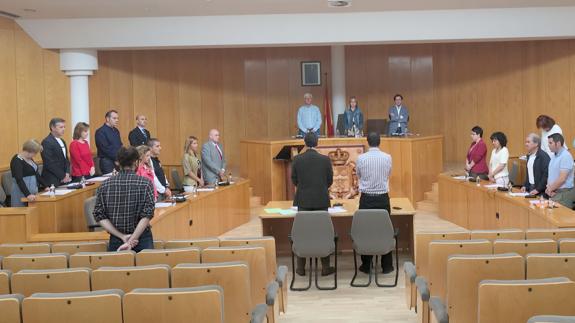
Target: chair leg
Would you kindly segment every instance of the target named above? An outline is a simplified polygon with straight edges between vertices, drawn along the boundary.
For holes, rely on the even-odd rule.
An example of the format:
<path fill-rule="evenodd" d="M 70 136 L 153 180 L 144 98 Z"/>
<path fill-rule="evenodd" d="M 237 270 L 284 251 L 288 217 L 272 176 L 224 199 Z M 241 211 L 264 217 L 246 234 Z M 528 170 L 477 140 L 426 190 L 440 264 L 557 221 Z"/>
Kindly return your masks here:
<path fill-rule="evenodd" d="M 368 275 L 368 282 L 365 284 L 361 284 L 355 283 L 355 280 L 358 273 L 357 259 L 357 255 L 355 249 L 353 250 L 354 262 L 354 271 L 355 269 L 354 275 L 350 283 L 351 286 L 354 287 L 367 287 L 371 284 L 372 276 L 371 267 L 371 263 L 370 266 L 370 271 Z"/>
<path fill-rule="evenodd" d="M 397 285 L 398 280 L 399 268 L 398 263 L 399 265 L 398 258 L 398 246 L 397 241 L 396 239 L 395 254 L 395 276 L 394 283 L 392 284 L 381 284 L 378 282 L 378 278 L 377 269 L 375 271 L 375 282 L 378 287 L 396 287 Z M 376 264 L 377 262 L 377 255 L 376 257 Z"/>
<path fill-rule="evenodd" d="M 311 257 L 309 261 L 310 263 L 309 277 L 309 281 L 307 286 L 302 288 L 295 288 L 294 286 L 296 273 L 295 260 L 295 256 L 292 250 L 292 279 L 290 285 L 290 290 L 295 291 L 305 291 L 310 289 L 312 284 L 312 259 Z"/>
<path fill-rule="evenodd" d="M 337 262 L 337 240 L 335 243 L 334 262 L 334 266 L 335 270 L 334 275 L 334 285 L 331 287 L 320 287 L 318 283 L 318 272 L 317 270 L 318 266 L 317 262 L 317 258 L 315 258 L 316 269 L 315 276 L 315 284 L 317 289 L 320 290 L 333 290 L 337 289 L 337 273 L 338 269 Z"/>

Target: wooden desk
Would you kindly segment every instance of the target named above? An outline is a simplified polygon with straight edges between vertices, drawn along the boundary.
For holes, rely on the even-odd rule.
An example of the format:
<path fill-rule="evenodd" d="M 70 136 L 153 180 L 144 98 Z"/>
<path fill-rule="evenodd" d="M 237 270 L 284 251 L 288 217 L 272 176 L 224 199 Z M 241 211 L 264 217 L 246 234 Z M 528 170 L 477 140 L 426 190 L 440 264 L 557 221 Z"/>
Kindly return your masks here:
<path fill-rule="evenodd" d="M 435 136 L 422 136 L 402 138 L 394 137 L 382 137 L 380 148 L 392 156 L 393 165 L 390 180 L 390 197 L 407 197 L 413 203 L 424 199 L 424 192 L 431 191 L 433 183 L 437 181 L 437 177 L 443 170 L 443 135 Z M 272 160 L 285 145 L 303 145 L 303 139 L 261 139 L 259 140 L 240 140 L 241 165 L 240 173 L 242 177 L 250 179 L 255 196 L 261 197 L 264 204 L 270 201 L 278 201 L 287 200 L 286 193 L 285 163 Z M 367 149 L 367 138 L 319 138 L 319 147 L 328 146 L 363 145 Z"/>
<path fill-rule="evenodd" d="M 409 251 L 413 260 L 414 246 L 413 218 L 416 212 L 408 198 L 391 198 L 391 219 L 394 226 L 400 229 L 398 244 L 399 248 L 405 251 Z M 263 236 L 274 236 L 276 243 L 276 253 L 284 255 L 291 254 L 291 247 L 288 237 L 291 233 L 293 222 L 295 215 L 268 214 L 263 211 L 259 216 L 262 222 L 263 232 Z M 349 235 L 351 228 L 352 218 L 359 205 L 359 199 L 353 199 L 351 200 L 335 200 L 331 203 L 342 203 L 346 212 L 331 214 L 332 219 L 336 233 L 339 237 L 338 248 L 341 251 L 349 251 L 353 249 L 351 240 Z M 292 201 L 271 201 L 264 208 L 274 208 L 289 209 L 292 205 Z M 394 209 L 394 207 L 402 208 L 400 210 Z"/>
<path fill-rule="evenodd" d="M 88 228 L 84 216 L 84 201 L 88 198 L 94 196 L 99 185 L 101 184 L 97 182 L 93 185 L 87 186 L 64 195 L 59 195 L 52 197 L 39 195 L 36 200 L 32 202 L 28 202 L 28 206 L 38 208 L 40 216 L 39 232 L 43 233 L 83 232 Z"/>
<path fill-rule="evenodd" d="M 455 179 L 449 174 L 440 174 L 439 179 L 439 207 L 440 217 L 468 229 L 492 229 L 515 228 L 524 230 L 530 228 L 564 228 L 575 227 L 575 211 L 555 203 L 560 207 L 553 209 L 539 209 L 530 204 L 530 200 L 523 197 L 513 197 L 506 193 L 484 187 L 487 182 L 483 181 L 480 186 L 470 182 Z"/>

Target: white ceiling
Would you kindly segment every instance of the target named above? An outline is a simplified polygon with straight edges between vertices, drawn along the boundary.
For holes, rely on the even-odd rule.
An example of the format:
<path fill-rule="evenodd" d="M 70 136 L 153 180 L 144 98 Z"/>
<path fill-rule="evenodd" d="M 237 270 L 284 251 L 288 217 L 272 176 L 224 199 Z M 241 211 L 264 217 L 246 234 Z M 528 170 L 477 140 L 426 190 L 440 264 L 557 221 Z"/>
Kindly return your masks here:
<path fill-rule="evenodd" d="M 561 6 L 575 6 L 575 0 L 352 0 L 352 6 L 347 8 L 329 8 L 326 0 L 0 0 L 0 11 L 6 11 L 20 16 L 24 18 L 93 18 L 188 16 L 280 14 L 309 13 L 373 12 L 378 11 L 419 10 L 461 9 L 498 8 L 546 7 Z"/>

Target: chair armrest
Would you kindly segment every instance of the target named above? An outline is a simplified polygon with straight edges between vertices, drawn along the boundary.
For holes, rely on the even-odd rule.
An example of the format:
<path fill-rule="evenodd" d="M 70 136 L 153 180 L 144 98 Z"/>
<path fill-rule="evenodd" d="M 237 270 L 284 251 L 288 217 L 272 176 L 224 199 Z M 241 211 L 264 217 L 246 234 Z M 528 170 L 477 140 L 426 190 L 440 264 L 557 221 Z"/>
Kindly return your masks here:
<path fill-rule="evenodd" d="M 251 315 L 250 323 L 264 323 L 266 318 L 267 310 L 267 305 L 265 304 L 259 304 L 252 310 Z"/>
<path fill-rule="evenodd" d="M 416 273 L 416 269 L 413 263 L 411 262 L 405 262 L 404 265 L 404 270 L 406 279 L 410 278 L 408 279 L 412 282 L 410 283 L 414 283 L 417 276 Z"/>
<path fill-rule="evenodd" d="M 266 292 L 266 304 L 270 306 L 273 306 L 275 302 L 279 289 L 279 285 L 276 281 L 272 281 L 267 285 Z"/>
<path fill-rule="evenodd" d="M 424 277 L 419 276 L 415 279 L 415 283 L 417 288 L 417 292 L 420 294 L 423 301 L 429 301 L 430 295 L 429 286 L 428 288 L 428 283 Z"/>
<path fill-rule="evenodd" d="M 276 281 L 280 287 L 284 287 L 283 286 L 287 278 L 288 268 L 287 266 L 278 266 L 276 274 Z"/>
<path fill-rule="evenodd" d="M 429 304 L 429 306 L 434 316 L 435 316 L 436 322 L 441 323 L 448 323 L 449 321 L 448 315 L 446 307 L 443 303 L 439 297 L 430 297 Z"/>
<path fill-rule="evenodd" d="M 400 229 L 398 228 L 394 228 L 394 238 L 397 238 L 399 235 Z"/>

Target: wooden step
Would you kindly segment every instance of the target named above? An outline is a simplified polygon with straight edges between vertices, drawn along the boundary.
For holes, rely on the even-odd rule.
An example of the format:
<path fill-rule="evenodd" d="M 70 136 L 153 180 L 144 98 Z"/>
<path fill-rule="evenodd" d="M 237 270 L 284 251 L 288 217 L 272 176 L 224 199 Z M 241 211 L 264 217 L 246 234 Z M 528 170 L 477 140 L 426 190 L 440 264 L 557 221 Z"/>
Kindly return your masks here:
<path fill-rule="evenodd" d="M 424 195 L 424 200 L 427 200 L 432 201 L 437 203 L 439 199 L 438 192 L 434 191 L 430 191 L 432 192 L 425 192 Z"/>
<path fill-rule="evenodd" d="M 438 192 L 439 190 L 438 182 L 434 182 L 436 183 L 432 183 L 432 192 Z"/>
<path fill-rule="evenodd" d="M 259 207 L 261 207 L 262 206 L 261 201 L 261 197 L 255 196 L 251 196 L 250 199 L 250 208 Z"/>

